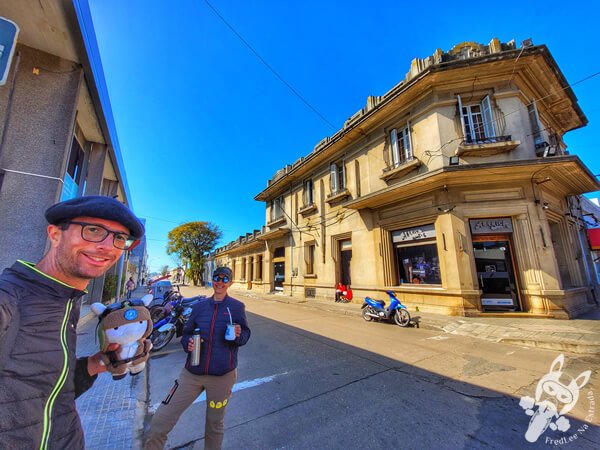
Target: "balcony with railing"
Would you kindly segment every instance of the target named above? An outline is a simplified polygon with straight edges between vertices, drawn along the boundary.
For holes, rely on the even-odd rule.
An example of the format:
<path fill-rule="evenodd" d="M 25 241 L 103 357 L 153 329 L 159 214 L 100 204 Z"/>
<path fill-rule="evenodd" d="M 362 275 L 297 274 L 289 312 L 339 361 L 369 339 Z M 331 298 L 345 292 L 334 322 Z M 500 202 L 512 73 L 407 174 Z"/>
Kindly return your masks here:
<path fill-rule="evenodd" d="M 310 203 L 305 205 L 304 205 L 299 209 L 299 213 L 303 215 L 307 215 L 312 213 L 316 211 L 317 209 L 317 205 L 313 202 Z"/>
<path fill-rule="evenodd" d="M 392 179 L 401 177 L 419 168 L 421 164 L 420 160 L 413 157 L 412 159 L 396 163 L 384 168 L 382 175 L 381 174 L 379 178 L 387 182 Z"/>
<path fill-rule="evenodd" d="M 326 198 L 326 202 L 330 204 L 338 202 L 343 200 L 347 198 L 350 194 L 349 190 L 346 188 L 342 188 L 337 190 L 330 193 Z"/>
<path fill-rule="evenodd" d="M 513 150 L 520 145 L 520 141 L 516 140 L 512 140 L 511 134 L 506 136 L 497 136 L 487 137 L 480 139 L 475 139 L 468 137 L 460 143 L 456 153 L 457 156 L 489 156 L 508 152 Z"/>

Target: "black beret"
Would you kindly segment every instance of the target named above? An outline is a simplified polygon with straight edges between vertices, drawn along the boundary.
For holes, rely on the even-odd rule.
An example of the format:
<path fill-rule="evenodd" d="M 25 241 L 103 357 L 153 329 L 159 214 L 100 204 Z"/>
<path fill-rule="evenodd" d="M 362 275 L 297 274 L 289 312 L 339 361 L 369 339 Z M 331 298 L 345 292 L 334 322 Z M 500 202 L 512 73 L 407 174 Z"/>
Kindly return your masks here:
<path fill-rule="evenodd" d="M 45 215 L 48 222 L 55 225 L 74 218 L 83 216 L 103 219 L 117 222 L 128 228 L 130 235 L 137 239 L 141 238 L 144 234 L 145 230 L 143 225 L 127 206 L 112 197 L 102 196 L 83 196 L 55 204 L 46 210 Z"/>

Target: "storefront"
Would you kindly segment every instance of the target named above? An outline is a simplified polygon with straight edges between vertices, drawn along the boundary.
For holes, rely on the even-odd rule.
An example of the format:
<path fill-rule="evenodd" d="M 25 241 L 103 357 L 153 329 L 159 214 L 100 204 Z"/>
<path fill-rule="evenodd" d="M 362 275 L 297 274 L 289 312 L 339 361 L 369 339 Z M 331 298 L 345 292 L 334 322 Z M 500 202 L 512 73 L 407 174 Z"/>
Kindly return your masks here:
<path fill-rule="evenodd" d="M 519 293 L 518 272 L 513 241 L 513 228 L 512 219 L 508 217 L 488 219 L 473 219 L 469 220 L 478 284 L 481 291 L 481 307 L 483 311 L 522 311 Z"/>

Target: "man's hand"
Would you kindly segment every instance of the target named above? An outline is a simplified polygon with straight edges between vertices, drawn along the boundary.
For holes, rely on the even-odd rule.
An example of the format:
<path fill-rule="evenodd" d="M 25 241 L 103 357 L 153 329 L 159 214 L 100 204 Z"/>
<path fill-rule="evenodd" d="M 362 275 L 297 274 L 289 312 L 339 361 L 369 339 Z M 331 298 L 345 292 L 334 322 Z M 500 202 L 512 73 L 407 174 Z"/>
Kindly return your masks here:
<path fill-rule="evenodd" d="M 88 365 L 87 363 L 88 374 L 91 376 L 107 371 L 106 365 L 102 360 L 102 356 L 106 355 L 106 353 L 117 351 L 119 350 L 121 346 L 115 343 L 109 344 L 106 352 L 99 352 L 89 357 L 88 358 Z"/>
<path fill-rule="evenodd" d="M 238 338 L 241 334 L 241 326 L 239 324 L 235 324 L 235 337 Z"/>

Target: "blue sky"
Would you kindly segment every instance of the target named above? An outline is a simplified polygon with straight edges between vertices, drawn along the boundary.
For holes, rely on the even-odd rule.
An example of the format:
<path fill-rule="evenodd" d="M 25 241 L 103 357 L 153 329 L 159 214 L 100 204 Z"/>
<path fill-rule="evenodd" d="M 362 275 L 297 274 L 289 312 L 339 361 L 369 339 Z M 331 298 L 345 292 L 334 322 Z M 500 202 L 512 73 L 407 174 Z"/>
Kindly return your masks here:
<path fill-rule="evenodd" d="M 438 47 L 445 51 L 466 40 L 487 43 L 495 36 L 503 42 L 531 38 L 535 44 L 546 44 L 571 85 L 600 71 L 595 32 L 600 8 L 596 2 L 573 2 L 570 9 L 565 2 L 547 1 L 472 4 L 444 2 L 355 1 L 306 0 L 302 2 L 218 0 L 208 1 L 249 44 L 335 128 L 331 127 L 280 82 L 222 21 L 204 0 L 159 1 L 155 0 L 89 0 L 133 204 L 137 215 L 146 218 L 150 269 L 174 265 L 174 259 L 165 253 L 168 230 L 187 221 L 210 221 L 223 229 L 222 245 L 265 224 L 265 204 L 253 199 L 278 169 L 309 153 L 320 139 L 335 133 L 347 118 L 365 105 L 367 96 L 384 94 L 404 77 L 413 58 L 430 56 Z M 595 76 L 572 87 L 589 122 L 588 126 L 564 136 L 570 152 L 579 155 L 595 175 L 600 173 L 600 158 L 593 156 L 600 129 L 600 76 Z"/>

